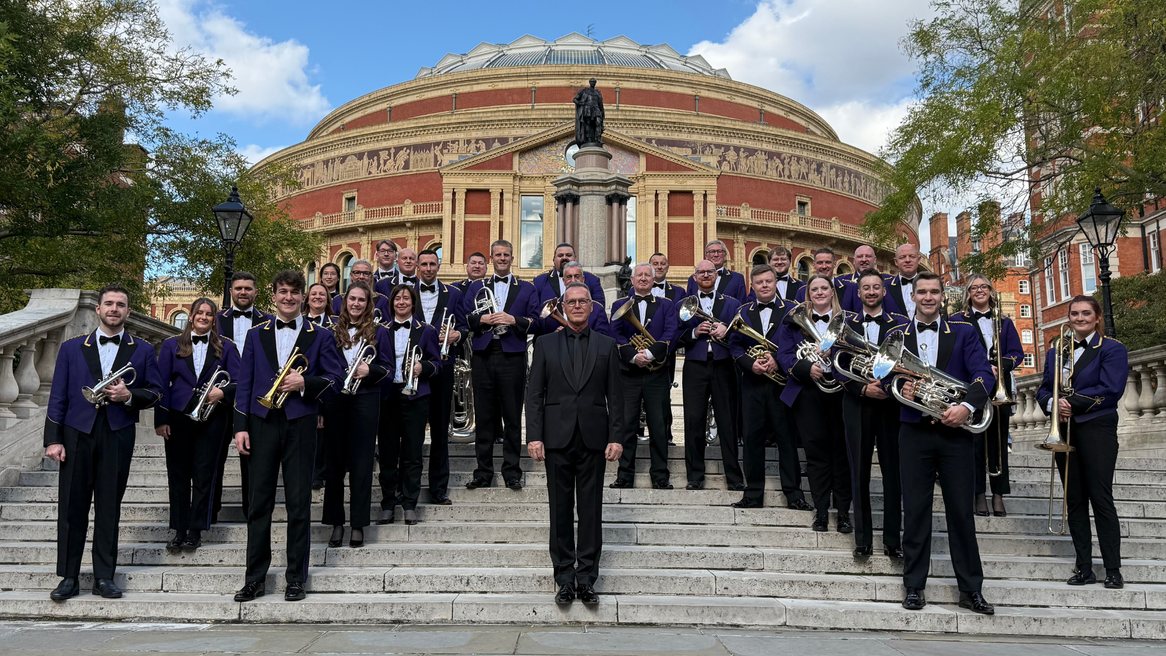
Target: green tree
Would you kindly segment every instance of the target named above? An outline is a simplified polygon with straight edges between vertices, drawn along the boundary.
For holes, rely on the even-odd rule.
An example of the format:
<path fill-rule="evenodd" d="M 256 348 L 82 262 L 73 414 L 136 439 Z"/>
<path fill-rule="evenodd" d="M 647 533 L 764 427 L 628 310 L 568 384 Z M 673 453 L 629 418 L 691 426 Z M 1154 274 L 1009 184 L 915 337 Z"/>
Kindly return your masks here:
<path fill-rule="evenodd" d="M 1114 279 L 1111 288 L 1115 324 L 1118 328 L 1118 338 L 1130 351 L 1166 344 L 1166 273 L 1160 272 L 1156 274 L 1138 274 Z M 1102 302 L 1100 290 L 1093 295 L 1098 301 Z"/>
<path fill-rule="evenodd" d="M 889 163 L 884 172 L 893 189 L 880 210 L 868 216 L 865 229 L 879 243 L 890 240 L 917 196 L 936 204 L 969 198 L 976 233 L 982 237 L 1000 233 L 1002 222 L 1017 214 L 1034 218 L 1026 231 L 1012 231 L 1011 238 L 961 262 L 961 268 L 1001 277 L 1004 257 L 1026 251 L 1036 258 L 1041 237 L 1062 226 L 1087 207 L 1094 188 L 1099 186 L 1113 204 L 1135 212 L 1146 202 L 1166 197 L 1166 131 L 1161 122 L 1166 91 L 1166 4 L 1158 0 L 1067 0 L 1063 2 L 1000 0 L 936 0 L 936 18 L 913 22 L 902 47 L 918 64 L 917 101 L 880 154 Z M 979 211 L 987 200 L 999 203 L 989 212 Z"/>
<path fill-rule="evenodd" d="M 164 127 L 166 113 L 180 110 L 197 117 L 210 109 L 215 96 L 234 93 L 226 66 L 191 50 L 174 48 L 153 0 L 5 0 L 0 7 L 0 213 L 0 312 L 24 305 L 23 288 L 57 286 L 92 288 L 110 282 L 124 283 L 135 292 L 143 291 L 143 274 L 147 270 L 176 271 L 213 293 L 219 256 L 206 245 L 215 230 L 210 208 L 223 200 L 235 180 L 256 220 L 238 262 L 264 273 L 283 265 L 300 265 L 316 253 L 317 240 L 297 230 L 268 192 L 273 182 L 295 183 L 279 168 L 253 175 L 227 136 L 197 140 Z M 135 304 L 142 307 L 143 294 L 134 293 Z"/>

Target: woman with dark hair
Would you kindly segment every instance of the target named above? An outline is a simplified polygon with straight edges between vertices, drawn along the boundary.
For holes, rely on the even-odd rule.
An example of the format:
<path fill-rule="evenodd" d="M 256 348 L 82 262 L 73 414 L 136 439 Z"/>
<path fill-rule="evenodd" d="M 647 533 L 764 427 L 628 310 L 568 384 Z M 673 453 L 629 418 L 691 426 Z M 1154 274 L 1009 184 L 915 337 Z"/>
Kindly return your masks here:
<path fill-rule="evenodd" d="M 329 262 L 323 265 L 320 270 L 319 280 L 325 287 L 329 295 L 329 307 L 332 299 L 342 295 L 342 292 L 340 288 L 341 270 L 337 264 Z"/>
<path fill-rule="evenodd" d="M 169 525 L 176 533 L 166 547 L 170 551 L 195 551 L 201 544 L 201 531 L 210 527 L 214 481 L 220 449 L 227 448 L 222 438 L 233 409 L 227 404 L 219 403 L 234 387 L 234 382 L 239 374 L 239 357 L 232 341 L 216 331 L 217 305 L 209 298 L 199 298 L 190 305 L 190 318 L 181 335 L 163 341 L 158 359 L 163 385 L 162 398 L 155 409 L 156 434 L 163 437 L 168 478 L 170 516 Z M 198 404 L 204 390 L 210 382 L 216 383 L 206 392 L 204 405 L 212 408 L 206 421 L 194 420 L 190 415 Z M 221 376 L 211 380 L 218 370 L 225 371 L 232 381 L 224 385 Z"/>
<path fill-rule="evenodd" d="M 1118 420 L 1117 407 L 1125 389 L 1129 370 L 1127 349 L 1119 341 L 1101 335 L 1101 310 L 1097 300 L 1087 296 L 1076 296 L 1070 301 L 1068 321 L 1073 333 L 1072 357 L 1063 362 L 1063 380 L 1072 390 L 1066 396 L 1063 389 L 1056 408 L 1052 407 L 1056 349 L 1051 347 L 1047 353 L 1042 384 L 1037 393 L 1038 403 L 1047 416 L 1054 414 L 1074 451 L 1054 454 L 1067 492 L 1068 525 L 1076 555 L 1076 571 L 1067 583 L 1076 586 L 1097 583 L 1092 564 L 1092 536 L 1088 508 L 1092 506 L 1105 573 L 1105 588 L 1121 589 L 1124 585 L 1121 573 L 1120 528 L 1113 497 L 1113 483 L 1118 452 L 1117 428 Z"/>
<path fill-rule="evenodd" d="M 392 320 L 388 323 L 395 362 L 393 383 L 383 403 L 382 417 L 392 417 L 392 421 L 382 422 L 378 436 L 380 465 L 379 481 L 382 491 L 381 512 L 377 524 L 387 524 L 395 521 L 395 505 L 403 506 L 405 524 L 414 525 L 418 520 L 415 511 L 420 491 L 423 464 L 422 453 L 425 425 L 428 419 L 430 386 L 428 381 L 437 374 L 441 367 L 436 328 L 414 318 L 414 309 L 419 307 L 419 294 L 412 285 L 398 283 L 389 294 Z M 420 348 L 420 356 L 411 368 L 405 368 L 416 346 Z"/>
<path fill-rule="evenodd" d="M 839 533 L 851 533 L 853 529 L 849 514 L 852 497 L 849 463 L 846 448 L 841 393 L 825 393 L 818 385 L 842 387 L 834 381 L 828 355 L 821 356 L 824 366 L 815 358 L 798 358 L 797 349 L 809 339 L 787 314 L 778 333 L 778 366 L 789 378 L 780 399 L 791 409 L 806 453 L 807 471 L 816 517 L 812 525 L 813 531 L 827 531 L 831 497 L 837 512 L 837 529 Z M 806 282 L 806 314 L 815 327 L 819 338 L 824 335 L 830 321 L 842 311 L 832 278 L 817 273 Z"/>
<path fill-rule="evenodd" d="M 306 319 L 320 327 L 331 328 L 335 322 L 331 314 L 331 302 L 332 298 L 325 284 L 321 282 L 317 282 L 310 285 L 308 289 L 303 313 Z"/>
<path fill-rule="evenodd" d="M 345 520 L 344 499 L 344 471 L 349 472 L 351 534 L 349 545 L 355 549 L 364 545 L 363 530 L 370 522 L 373 458 L 382 394 L 382 382 L 388 379 L 393 370 L 391 352 L 392 346 L 387 329 L 372 319 L 372 289 L 365 282 L 354 282 L 347 290 L 341 312 L 333 329 L 337 346 L 345 361 L 346 372 L 355 367 L 353 378 L 361 383 L 355 393 L 348 393 L 343 390 L 330 401 L 326 447 L 327 470 L 322 523 L 334 527 L 329 542 L 330 547 L 341 547 Z M 372 362 L 365 363 L 364 345 L 371 345 L 377 350 Z"/>

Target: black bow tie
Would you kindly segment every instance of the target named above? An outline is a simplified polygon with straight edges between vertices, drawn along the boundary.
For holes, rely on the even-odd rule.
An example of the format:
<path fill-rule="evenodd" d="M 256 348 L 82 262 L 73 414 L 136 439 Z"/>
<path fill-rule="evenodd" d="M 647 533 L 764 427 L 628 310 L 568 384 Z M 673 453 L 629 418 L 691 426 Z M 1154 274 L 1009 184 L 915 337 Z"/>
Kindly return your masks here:
<path fill-rule="evenodd" d="M 699 292 L 699 294 L 700 298 L 704 298 L 713 299 L 716 293 L 712 292 Z"/>
<path fill-rule="evenodd" d="M 1082 348 L 1082 349 L 1091 347 L 1087 338 L 1086 340 L 1074 341 L 1074 350 L 1077 348 Z"/>
<path fill-rule="evenodd" d="M 435 284 L 429 285 L 422 284 L 420 287 L 420 290 L 422 293 L 427 292 L 433 293 L 437 292 L 437 287 L 436 282 Z"/>
<path fill-rule="evenodd" d="M 729 276 L 731 272 L 729 270 L 725 269 L 719 269 L 718 272 L 718 276 L 724 277 L 728 277 Z"/>
<path fill-rule="evenodd" d="M 276 326 L 277 330 L 286 328 L 294 330 L 296 329 L 297 324 L 295 319 L 285 322 L 277 318 L 276 321 Z"/>
<path fill-rule="evenodd" d="M 782 275 L 784 276 L 779 276 L 777 277 L 777 281 L 784 281 L 789 282 L 792 280 L 790 276 L 786 275 Z"/>
<path fill-rule="evenodd" d="M 245 317 L 249 319 L 253 318 L 253 310 L 247 310 L 245 311 L 236 309 L 231 312 L 232 318 Z"/>
<path fill-rule="evenodd" d="M 502 276 L 494 275 L 492 281 L 494 283 L 502 283 L 509 284 L 509 276 Z"/>
<path fill-rule="evenodd" d="M 915 278 L 915 277 L 908 278 L 906 277 L 902 277 L 901 275 L 901 280 L 902 284 L 911 284 L 913 285 Z"/>
<path fill-rule="evenodd" d="M 826 315 L 812 314 L 813 321 L 818 322 L 824 322 L 828 323 L 831 319 L 830 315 Z"/>
<path fill-rule="evenodd" d="M 770 302 L 768 303 L 758 303 L 758 307 L 759 311 L 764 309 L 775 310 L 775 302 Z"/>
<path fill-rule="evenodd" d="M 972 315 L 974 320 L 978 320 L 982 318 L 992 319 L 994 315 L 992 310 L 985 312 L 973 311 Z"/>
<path fill-rule="evenodd" d="M 666 288 L 666 282 L 658 282 L 653 284 L 655 288 L 664 289 Z"/>
<path fill-rule="evenodd" d="M 120 345 L 121 339 L 120 333 L 119 335 L 107 336 L 99 336 L 98 340 L 100 345 L 104 345 L 110 343 Z"/>
<path fill-rule="evenodd" d="M 399 328 L 410 328 L 411 323 L 407 321 L 406 322 L 396 321 L 394 320 L 391 325 L 391 329 L 395 330 Z"/>
<path fill-rule="evenodd" d="M 861 319 L 862 323 L 867 323 L 871 322 L 880 323 L 881 321 L 881 315 L 877 316 L 865 315 L 862 320 Z"/>
<path fill-rule="evenodd" d="M 938 332 L 938 326 L 939 322 L 937 320 L 936 322 L 926 323 L 921 322 L 917 323 L 917 328 L 920 333 L 929 330 L 933 331 Z"/>
<path fill-rule="evenodd" d="M 402 276 L 402 280 L 410 284 L 417 284 L 418 280 L 417 276 L 409 276 L 405 275 L 407 276 Z"/>
<path fill-rule="evenodd" d="M 637 295 L 636 294 L 635 299 L 638 302 L 651 302 L 654 298 L 651 294 L 643 296 Z"/>
<path fill-rule="evenodd" d="M 207 335 L 192 335 L 192 343 L 195 344 L 201 343 L 205 343 L 209 344 L 209 334 Z"/>

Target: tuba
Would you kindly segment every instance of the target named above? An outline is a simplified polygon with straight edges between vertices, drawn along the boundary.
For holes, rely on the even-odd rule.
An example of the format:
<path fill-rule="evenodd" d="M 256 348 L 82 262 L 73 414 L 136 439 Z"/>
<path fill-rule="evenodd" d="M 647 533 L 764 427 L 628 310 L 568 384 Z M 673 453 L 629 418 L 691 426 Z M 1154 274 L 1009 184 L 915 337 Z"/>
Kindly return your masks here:
<path fill-rule="evenodd" d="M 475 308 L 471 314 L 491 314 L 501 311 L 493 291 L 484 280 L 482 287 L 476 293 L 474 299 Z M 496 325 L 492 327 L 494 335 L 499 336 L 503 335 L 507 332 L 509 327 L 505 325 Z"/>
<path fill-rule="evenodd" d="M 454 369 L 454 375 L 453 396 L 449 427 L 450 442 L 461 443 L 473 442 L 475 433 L 475 416 L 474 399 L 472 385 L 472 369 L 470 364 L 472 349 L 470 342 L 466 340 L 463 347 L 463 357 L 456 358 L 453 365 Z"/>
<path fill-rule="evenodd" d="M 231 383 L 231 378 L 228 372 L 221 367 L 217 367 L 203 387 L 196 392 L 198 395 L 198 400 L 194 409 L 190 412 L 188 416 L 192 421 L 199 422 L 203 422 L 207 420 L 213 412 L 218 402 L 211 404 L 207 404 L 207 397 L 211 389 L 215 387 L 222 389 Z"/>
<path fill-rule="evenodd" d="M 933 369 L 925 360 L 904 348 L 904 336 L 902 332 L 894 332 L 889 335 L 883 345 L 886 353 L 895 357 L 895 364 L 891 372 L 896 374 L 891 382 L 891 394 L 901 403 L 936 419 L 940 418 L 948 408 L 962 403 L 968 392 L 967 384 L 941 370 Z M 974 413 L 962 428 L 972 433 L 982 433 L 987 429 L 992 417 L 992 408 L 989 404 L 979 422 L 974 422 Z M 916 388 L 914 401 L 902 395 L 898 384 L 900 380 L 913 382 Z"/>
<path fill-rule="evenodd" d="M 124 377 L 128 375 L 132 377 L 124 383 L 131 386 L 136 380 L 136 371 L 130 362 L 103 378 L 91 387 L 87 386 L 82 388 L 82 394 L 86 401 L 93 404 L 97 409 L 109 403 L 105 393 L 105 389 Z"/>
<path fill-rule="evenodd" d="M 832 348 L 845 327 L 845 312 L 836 312 L 829 322 L 825 334 L 819 337 L 815 323 L 810 316 L 808 301 L 795 306 L 787 315 L 787 319 L 801 330 L 807 338 L 797 347 L 797 359 L 804 359 L 825 369 L 831 368 L 831 361 L 820 353 Z M 842 390 L 842 384 L 836 380 L 823 379 L 814 381 L 816 385 L 823 393 L 836 393 Z"/>
<path fill-rule="evenodd" d="M 1065 428 L 1062 435 L 1059 411 L 1059 401 L 1062 396 L 1068 396 L 1073 394 L 1071 383 L 1074 344 L 1072 330 L 1068 325 L 1061 328 L 1059 336 L 1053 340 L 1054 357 L 1053 380 L 1051 400 L 1052 412 L 1049 434 L 1043 442 L 1036 444 L 1035 448 L 1047 451 L 1053 454 L 1053 460 L 1050 470 L 1050 482 L 1048 524 L 1048 531 L 1054 535 L 1063 535 L 1067 527 L 1067 486 L 1069 453 L 1076 449 L 1070 443 L 1070 422 L 1065 422 Z M 1059 531 L 1054 531 L 1052 525 L 1055 479 L 1057 468 L 1055 457 L 1057 453 L 1065 453 L 1066 464 L 1062 485 L 1063 489 L 1061 526 Z"/>
<path fill-rule="evenodd" d="M 360 363 L 370 364 L 376 358 L 377 352 L 375 345 L 369 343 L 362 338 L 356 345 L 355 356 L 348 369 L 341 389 L 341 393 L 349 395 L 356 394 L 363 380 L 355 378 L 355 374 Z"/>
<path fill-rule="evenodd" d="M 752 340 L 757 343 L 747 350 L 747 354 L 755 360 L 763 358 L 767 353 L 776 355 L 779 349 L 778 345 L 768 340 L 762 333 L 746 324 L 743 317 L 744 308 L 741 308 L 728 327 L 729 332 L 736 332 Z M 765 375 L 775 383 L 783 385 L 788 381 L 786 377 L 779 369 Z"/>
<path fill-rule="evenodd" d="M 646 350 L 658 342 L 654 338 L 636 316 L 634 309 L 636 303 L 634 299 L 629 297 L 628 301 L 623 304 L 620 308 L 614 311 L 611 317 L 612 324 L 618 320 L 623 320 L 635 327 L 639 334 L 630 337 L 630 343 L 637 351 Z M 650 371 L 655 371 L 665 365 L 665 359 L 655 360 L 646 368 Z"/>
<path fill-rule="evenodd" d="M 301 374 L 307 370 L 309 364 L 306 357 L 300 352 L 299 347 L 295 347 L 277 376 L 270 390 L 262 397 L 258 399 L 259 403 L 269 409 L 281 409 L 288 398 L 290 392 L 278 392 L 278 388 L 292 371 L 296 360 L 302 360 L 303 365 L 293 369 L 296 373 Z"/>
<path fill-rule="evenodd" d="M 834 345 L 833 365 L 835 373 L 864 385 L 874 379 L 880 381 L 888 375 L 894 367 L 896 358 L 885 340 L 883 346 L 877 346 L 851 327 L 844 324 L 840 334 Z M 844 363 L 844 356 L 849 358 Z"/>

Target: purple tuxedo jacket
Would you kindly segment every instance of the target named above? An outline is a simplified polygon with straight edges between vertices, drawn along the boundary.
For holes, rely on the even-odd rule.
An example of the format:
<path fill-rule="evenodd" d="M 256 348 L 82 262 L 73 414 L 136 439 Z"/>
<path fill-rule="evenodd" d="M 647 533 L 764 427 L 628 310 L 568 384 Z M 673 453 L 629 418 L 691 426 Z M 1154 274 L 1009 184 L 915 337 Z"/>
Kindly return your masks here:
<path fill-rule="evenodd" d="M 206 358 L 201 372 L 195 372 L 193 355 L 178 357 L 178 336 L 167 339 L 163 342 L 158 358 L 162 397 L 155 409 L 155 427 L 170 424 L 171 413 L 180 414 L 186 410 L 195 394 L 195 390 L 204 386 L 218 367 L 226 370 L 231 381 L 224 389 L 225 398 L 217 403 L 214 412 L 222 412 L 219 406 L 228 406 L 239 376 L 240 358 L 233 342 L 227 337 L 222 337 L 223 355 L 215 358 L 213 349 L 208 345 Z"/>
<path fill-rule="evenodd" d="M 67 340 L 60 345 L 48 404 L 43 445 L 64 444 L 64 427 L 68 426 L 84 434 L 92 433 L 99 410 L 80 393 L 83 387 L 95 385 L 102 377 L 97 338 L 94 332 Z M 126 331 L 110 371 L 115 371 L 128 363 L 135 367 L 136 379 L 129 387 L 132 395 L 129 403 L 107 403 L 106 416 L 110 430 L 117 431 L 137 423 L 140 410 L 153 406 L 162 396 L 162 387 L 153 347 L 150 343 L 133 337 Z"/>
<path fill-rule="evenodd" d="M 374 303 L 374 308 L 381 311 L 382 322 L 392 316 L 391 309 L 391 305 L 387 294 L 378 293 L 375 294 Z M 334 317 L 338 317 L 341 313 L 344 296 L 338 296 L 332 300 L 332 312 Z"/>
<path fill-rule="evenodd" d="M 745 303 L 748 298 L 748 292 L 743 275 L 739 272 L 731 271 L 726 267 L 724 270 L 725 274 L 719 275 L 716 287 L 716 292 L 737 299 L 740 303 Z M 696 294 L 699 289 L 694 276 L 690 276 L 687 283 L 686 296 Z"/>
<path fill-rule="evenodd" d="M 438 300 L 430 321 L 427 321 L 420 303 L 416 309 L 415 317 L 422 322 L 430 324 L 440 334 L 441 324 L 444 312 L 448 309 L 454 318 L 454 329 L 460 332 L 462 336 L 458 342 L 450 342 L 447 357 L 442 360 L 446 363 L 452 363 L 461 349 L 457 346 L 464 342 L 468 333 L 462 290 L 439 281 L 434 281 L 438 289 Z M 420 285 L 424 283 L 419 282 L 416 288 L 420 295 Z M 440 352 L 440 341 L 438 347 Z"/>
<path fill-rule="evenodd" d="M 414 346 L 420 345 L 423 353 L 422 360 L 422 370 L 419 377 L 417 394 L 410 398 L 418 399 L 429 394 L 431 390 L 429 380 L 439 373 L 442 366 L 438 341 L 438 332 L 433 326 L 413 318 L 410 328 L 409 342 L 406 351 L 406 359 Z M 388 353 L 395 369 L 396 360 L 393 331 L 387 328 L 388 336 Z M 389 378 L 389 383 L 383 386 L 383 395 L 387 397 L 392 392 L 393 378 Z M 411 373 L 402 371 L 402 377 Z"/>
<path fill-rule="evenodd" d="M 811 373 L 812 365 L 809 360 L 797 359 L 797 350 L 801 343 L 808 339 L 800 328 L 784 317 L 778 332 L 778 339 L 779 351 L 777 355 L 778 366 L 787 374 L 787 383 L 780 397 L 787 406 L 792 407 L 804 386 L 813 384 Z M 843 311 L 848 323 L 854 320 L 855 314 Z"/>
<path fill-rule="evenodd" d="M 683 299 L 690 294 L 685 287 L 678 286 L 666 281 L 664 283 L 664 297 L 673 302 L 678 308 Z M 653 285 L 657 287 L 660 283 L 654 281 Z"/>
<path fill-rule="evenodd" d="M 676 346 L 678 333 L 678 320 L 677 311 L 672 302 L 664 298 L 650 296 L 646 306 L 645 316 L 641 323 L 657 342 L 649 349 L 656 361 L 662 362 Z M 630 342 L 632 336 L 641 333 L 629 322 L 621 319 L 613 323 L 611 328 L 618 347 L 622 369 L 626 371 L 648 371 L 631 363 L 637 352 Z M 614 301 L 612 308 L 613 314 L 626 303 L 634 301 L 634 296 L 628 296 Z"/>
<path fill-rule="evenodd" d="M 694 336 L 693 331 L 704 320 L 698 317 L 694 317 L 688 321 L 681 323 L 679 327 L 680 332 L 679 343 L 685 348 L 686 354 L 684 358 L 697 361 L 707 361 L 708 355 L 709 335 Z M 719 294 L 714 296 L 713 314 L 721 323 L 728 324 L 734 319 L 741 305 L 735 298 Z M 732 357 L 729 349 L 714 341 L 712 345 L 712 358 L 718 361 Z M 731 339 L 732 332 L 726 337 Z"/>
<path fill-rule="evenodd" d="M 1079 422 L 1086 422 L 1097 417 L 1117 412 L 1117 405 L 1124 393 L 1129 372 L 1128 351 L 1124 345 L 1113 339 L 1095 333 L 1088 346 L 1074 365 L 1070 382 L 1074 393 L 1067 398 L 1073 411 L 1073 417 Z M 1046 361 L 1042 383 L 1037 394 L 1038 405 L 1048 416 L 1047 404 L 1052 394 L 1052 378 L 1055 367 L 1055 350 L 1049 349 L 1046 354 Z"/>
<path fill-rule="evenodd" d="M 382 394 L 392 381 L 395 370 L 395 360 L 392 341 L 390 337 L 390 331 L 384 325 L 378 324 L 377 329 L 375 346 L 377 350 L 376 356 L 369 365 L 369 373 L 363 380 L 357 392 L 357 396 L 372 393 Z M 348 369 L 348 363 L 343 351 L 337 343 L 336 348 L 344 368 L 335 391 L 339 393 Z M 330 337 L 335 341 L 335 334 Z"/>
<path fill-rule="evenodd" d="M 309 365 L 303 375 L 305 382 L 304 391 L 290 393 L 282 409 L 289 420 L 317 414 L 319 401 L 337 392 L 345 374 L 345 363 L 337 348 L 334 336 L 331 331 L 307 322 L 300 332 L 295 345 L 306 358 Z M 234 425 L 235 432 L 248 431 L 250 417 L 266 418 L 269 410 L 257 400 L 269 391 L 280 371 L 276 347 L 275 324 L 271 321 L 255 326 L 248 332 L 236 387 Z"/>
<path fill-rule="evenodd" d="M 516 275 L 511 274 L 511 281 L 503 311 L 515 317 L 516 321 L 499 339 L 504 352 L 509 353 L 525 353 L 527 348 L 526 337 L 530 333 L 540 307 L 538 294 L 533 284 L 518 279 Z M 488 276 L 469 285 L 463 299 L 463 306 L 469 329 L 473 334 L 473 348 L 475 352 L 485 350 L 493 339 L 492 326 L 480 324 L 481 313 L 475 312 L 475 297 L 486 282 L 493 280 L 493 276 Z"/>
<path fill-rule="evenodd" d="M 216 329 L 220 336 L 234 340 L 234 320 L 232 316 L 232 310 L 229 308 L 218 313 L 216 323 Z M 251 325 L 254 327 L 266 322 L 273 321 L 275 316 L 259 311 L 253 307 L 252 310 L 254 314 Z M 238 349 L 236 344 L 236 352 L 238 356 Z"/>
<path fill-rule="evenodd" d="M 1024 354 L 1018 332 L 1011 318 L 1002 317 L 1001 341 L 1003 345 L 1002 358 L 1004 369 L 1002 375 L 1006 376 L 1019 366 L 1023 360 Z M 976 329 L 976 334 L 988 352 L 990 364 L 994 364 L 992 351 L 988 350 L 976 321 L 963 311 L 950 316 L 950 321 L 967 323 Z"/>
<path fill-rule="evenodd" d="M 860 296 L 858 283 L 859 273 L 855 272 L 844 276 L 840 276 L 835 279 L 836 285 L 840 283 L 844 287 L 840 291 L 839 301 L 844 310 L 857 314 L 863 312 L 863 304 Z M 884 311 L 902 315 L 902 307 L 890 292 L 889 285 L 894 276 L 882 275 L 884 289 L 886 293 L 883 300 Z"/>
<path fill-rule="evenodd" d="M 560 289 L 561 282 L 559 272 L 553 270 L 536 277 L 533 282 L 540 299 L 543 303 L 550 298 L 556 298 L 561 296 Z M 605 297 L 598 277 L 588 272 L 584 272 L 584 281 L 590 292 L 592 300 L 596 301 L 605 306 Z"/>
<path fill-rule="evenodd" d="M 730 337 L 730 354 L 734 359 L 738 367 L 743 373 L 743 379 L 754 384 L 765 382 L 773 382 L 769 378 L 755 374 L 752 369 L 755 360 L 746 352 L 757 343 L 753 340 L 735 331 Z M 780 346 L 779 339 L 779 328 L 787 314 L 796 304 L 782 299 L 774 298 L 775 306 L 770 318 L 769 331 L 765 333 L 765 337 L 771 342 Z M 742 315 L 744 323 L 755 330 L 761 332 L 761 316 L 755 300 L 740 306 L 739 311 Z M 778 354 L 774 354 L 775 361 Z"/>
<path fill-rule="evenodd" d="M 988 405 L 989 391 L 995 383 L 985 348 L 979 337 L 979 329 L 967 323 L 940 319 L 936 368 L 968 384 L 968 393 L 964 400 L 979 411 Z M 904 331 L 904 349 L 919 354 L 915 321 L 910 321 Z M 922 413 L 913 408 L 903 406 L 900 413 L 900 420 L 909 423 L 918 423 L 923 420 Z M 888 377 L 887 390 L 889 385 L 892 376 Z"/>
<path fill-rule="evenodd" d="M 612 327 L 603 305 L 593 299 L 591 309 L 588 319 L 588 326 L 595 332 L 614 338 Z M 563 327 L 558 321 L 549 317 L 545 319 L 536 319 L 534 329 L 539 337 L 556 332 Z M 559 311 L 564 312 L 560 304 Z"/>

